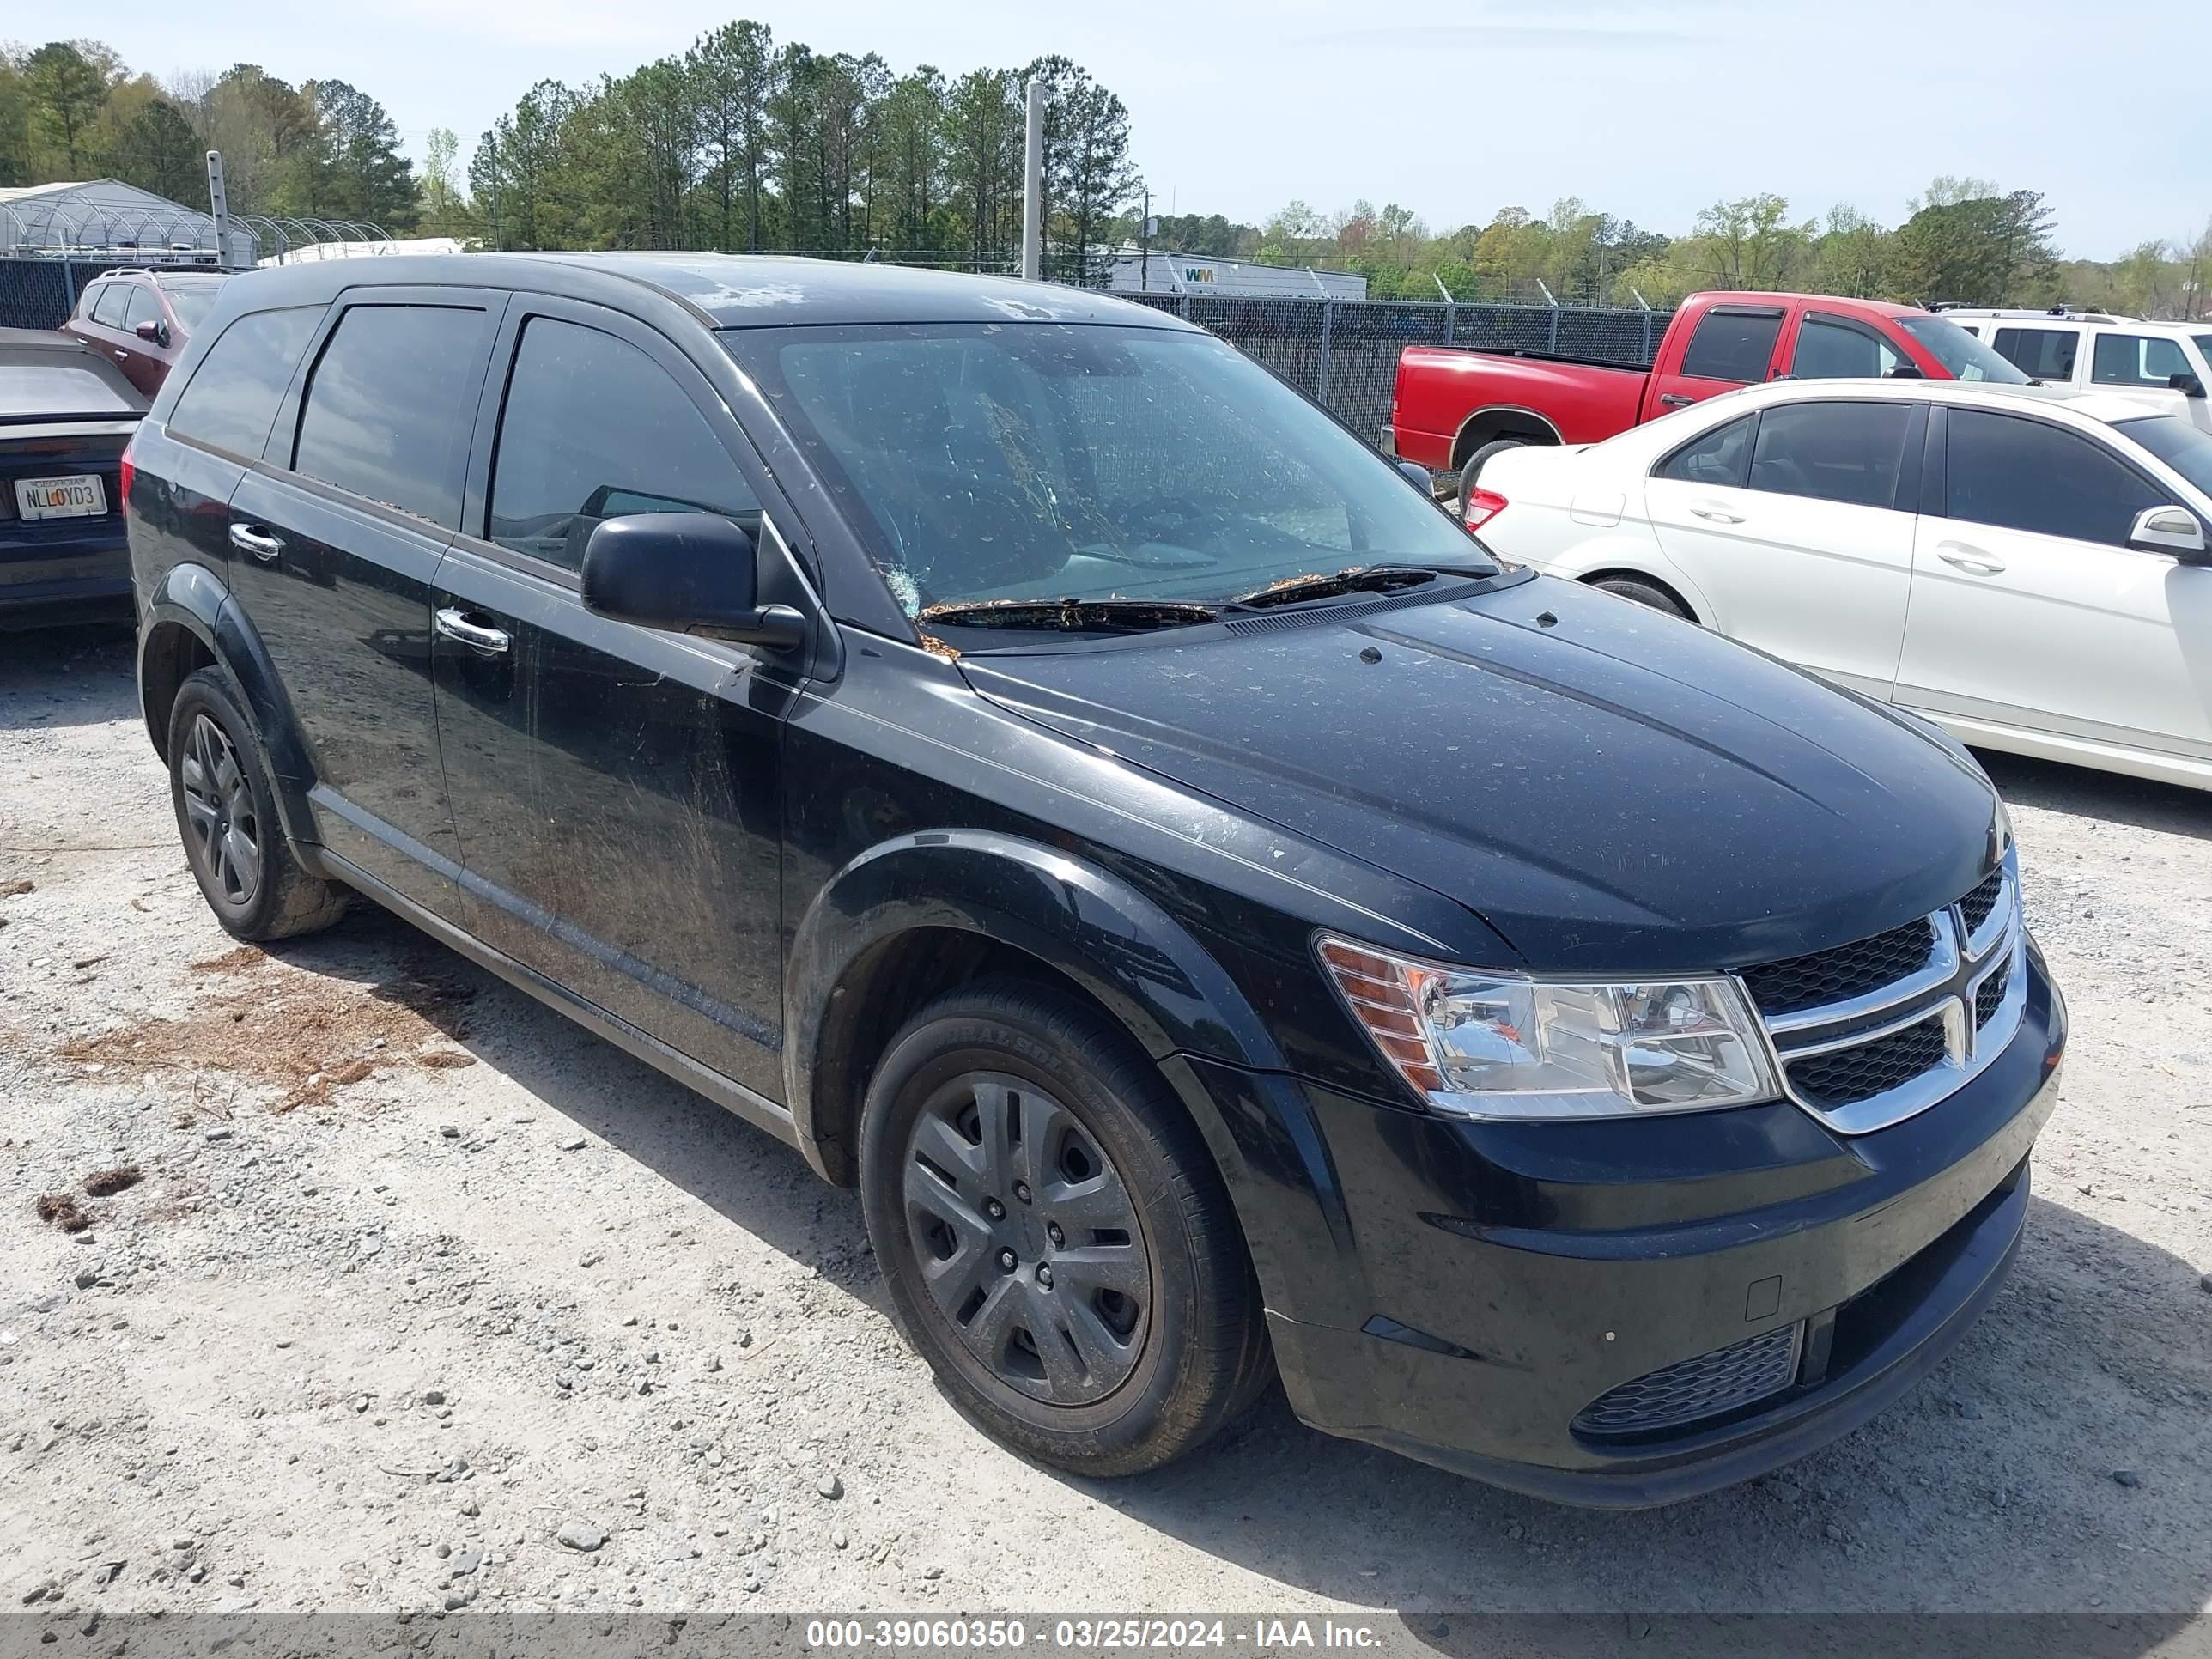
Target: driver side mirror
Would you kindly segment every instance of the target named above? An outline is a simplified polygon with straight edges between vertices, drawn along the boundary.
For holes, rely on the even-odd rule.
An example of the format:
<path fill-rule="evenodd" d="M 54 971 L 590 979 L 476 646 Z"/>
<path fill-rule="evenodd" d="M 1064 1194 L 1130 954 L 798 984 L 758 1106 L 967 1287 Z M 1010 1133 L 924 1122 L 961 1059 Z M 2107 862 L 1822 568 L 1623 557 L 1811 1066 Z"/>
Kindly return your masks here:
<path fill-rule="evenodd" d="M 1428 469 L 1415 462 L 1402 459 L 1396 461 L 1396 467 L 1404 477 L 1425 494 L 1433 495 L 1435 487 L 1433 478 Z"/>
<path fill-rule="evenodd" d="M 1899 380 L 1925 380 L 1926 374 L 1917 365 L 1901 362 L 1888 371 L 1886 378 Z"/>
<path fill-rule="evenodd" d="M 645 627 L 723 641 L 787 648 L 804 643 L 808 631 L 804 616 L 787 605 L 757 605 L 757 554 L 752 537 L 730 520 L 713 514 L 636 514 L 606 520 L 594 527 L 587 541 L 581 571 L 583 603 L 593 614 Z"/>
<path fill-rule="evenodd" d="M 2184 371 L 2169 375 L 2168 387 L 2191 398 L 2205 398 L 2207 390 L 2201 378 L 2193 373 Z"/>
<path fill-rule="evenodd" d="M 137 337 L 149 343 L 165 346 L 168 343 L 169 331 L 165 322 L 158 319 L 143 320 L 136 325 L 134 331 Z"/>
<path fill-rule="evenodd" d="M 2180 563 L 2196 565 L 2212 563 L 2212 553 L 2209 553 L 2203 526 L 2195 514 L 2183 508 L 2170 506 L 2147 509 L 2137 515 L 2132 525 L 2128 544 L 2132 549 L 2170 554 Z"/>

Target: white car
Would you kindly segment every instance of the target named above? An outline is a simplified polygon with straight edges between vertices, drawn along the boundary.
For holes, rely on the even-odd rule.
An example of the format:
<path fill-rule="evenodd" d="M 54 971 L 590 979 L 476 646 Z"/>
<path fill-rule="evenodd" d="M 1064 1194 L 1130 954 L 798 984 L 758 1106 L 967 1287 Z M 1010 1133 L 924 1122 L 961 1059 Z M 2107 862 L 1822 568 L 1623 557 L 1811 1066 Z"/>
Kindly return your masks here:
<path fill-rule="evenodd" d="M 2097 312 L 2003 310 L 1946 307 L 1942 314 L 1990 345 L 1996 352 L 2047 386 L 2113 392 L 2179 416 L 2212 431 L 2212 402 L 2208 402 L 2207 387 L 2212 386 L 2212 322 L 2158 322 Z"/>
<path fill-rule="evenodd" d="M 1929 381 L 1780 381 L 1721 396 L 1591 447 L 1514 448 L 1488 461 L 1462 516 L 1499 554 L 1705 624 L 1861 693 L 1923 714 L 1968 743 L 2212 789 L 2212 434 L 2123 398 Z"/>

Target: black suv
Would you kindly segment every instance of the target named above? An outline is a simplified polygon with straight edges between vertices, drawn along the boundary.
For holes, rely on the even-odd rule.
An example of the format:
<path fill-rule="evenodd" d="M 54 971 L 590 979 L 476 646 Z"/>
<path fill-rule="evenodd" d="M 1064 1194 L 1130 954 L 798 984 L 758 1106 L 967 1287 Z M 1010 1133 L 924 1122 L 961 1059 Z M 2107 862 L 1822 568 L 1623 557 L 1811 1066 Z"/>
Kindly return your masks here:
<path fill-rule="evenodd" d="M 1662 1502 L 1752 1474 L 1840 1434 L 1929 1370 L 1995 1294 L 2024 1225 L 2029 1147 L 2054 1102 L 2065 1015 L 2022 921 L 2007 817 L 1976 764 L 1936 732 L 1671 618 L 1498 562 L 1386 461 L 1238 352 L 1165 314 L 1060 288 L 798 260 L 562 254 L 318 264 L 234 278 L 141 428 L 129 501 L 144 711 L 200 887 L 233 933 L 268 940 L 324 925 L 363 893 L 856 1183 L 896 1317 L 964 1412 L 1024 1453 L 1097 1475 L 1149 1469 L 1204 1442 L 1277 1376 L 1305 1421 L 1546 1497 L 1616 1506 Z"/>

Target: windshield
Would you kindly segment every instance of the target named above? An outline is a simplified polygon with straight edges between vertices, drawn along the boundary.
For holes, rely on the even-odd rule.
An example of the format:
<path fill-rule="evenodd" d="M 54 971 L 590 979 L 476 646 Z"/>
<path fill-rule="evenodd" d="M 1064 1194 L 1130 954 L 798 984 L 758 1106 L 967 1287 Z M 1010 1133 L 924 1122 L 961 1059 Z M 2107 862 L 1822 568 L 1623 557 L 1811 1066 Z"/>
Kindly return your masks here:
<path fill-rule="evenodd" d="M 219 284 L 210 283 L 165 288 L 163 291 L 179 321 L 188 332 L 197 330 L 213 306 L 218 295 Z"/>
<path fill-rule="evenodd" d="M 2212 365 L 2212 334 L 2198 334 L 2191 337 L 2199 356 L 2200 361 L 2208 365 Z"/>
<path fill-rule="evenodd" d="M 2115 429 L 2138 443 L 2178 472 L 2199 490 L 2212 497 L 2212 435 L 2173 416 L 2158 416 L 2115 422 Z"/>
<path fill-rule="evenodd" d="M 1894 320 L 1929 349 L 1947 371 L 1957 380 L 2020 385 L 2030 383 L 2032 378 L 1984 343 L 1947 318 L 1932 314 L 1899 316 Z"/>
<path fill-rule="evenodd" d="M 1375 452 L 1233 349 L 1209 337 L 1180 331 L 1035 323 L 733 330 L 723 334 L 848 509 L 895 596 L 911 617 L 935 606 L 996 601 L 1138 599 L 1216 605 L 1292 579 L 1379 564 L 1491 568 L 1482 549 Z"/>

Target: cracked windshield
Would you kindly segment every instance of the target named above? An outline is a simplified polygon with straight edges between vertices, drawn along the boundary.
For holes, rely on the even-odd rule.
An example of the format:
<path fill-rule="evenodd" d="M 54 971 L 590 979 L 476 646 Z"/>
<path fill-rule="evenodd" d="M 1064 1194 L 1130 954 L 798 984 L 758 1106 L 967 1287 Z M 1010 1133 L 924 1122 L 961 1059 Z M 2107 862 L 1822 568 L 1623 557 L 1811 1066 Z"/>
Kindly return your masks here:
<path fill-rule="evenodd" d="M 1030 324 L 791 330 L 724 337 L 758 379 L 835 492 L 852 505 L 877 565 L 908 616 L 949 624 L 1072 628 L 1156 626 L 1208 620 L 1223 606 L 1382 591 L 1495 571 L 1485 551 L 1374 452 L 1231 347 L 1178 331 Z"/>

